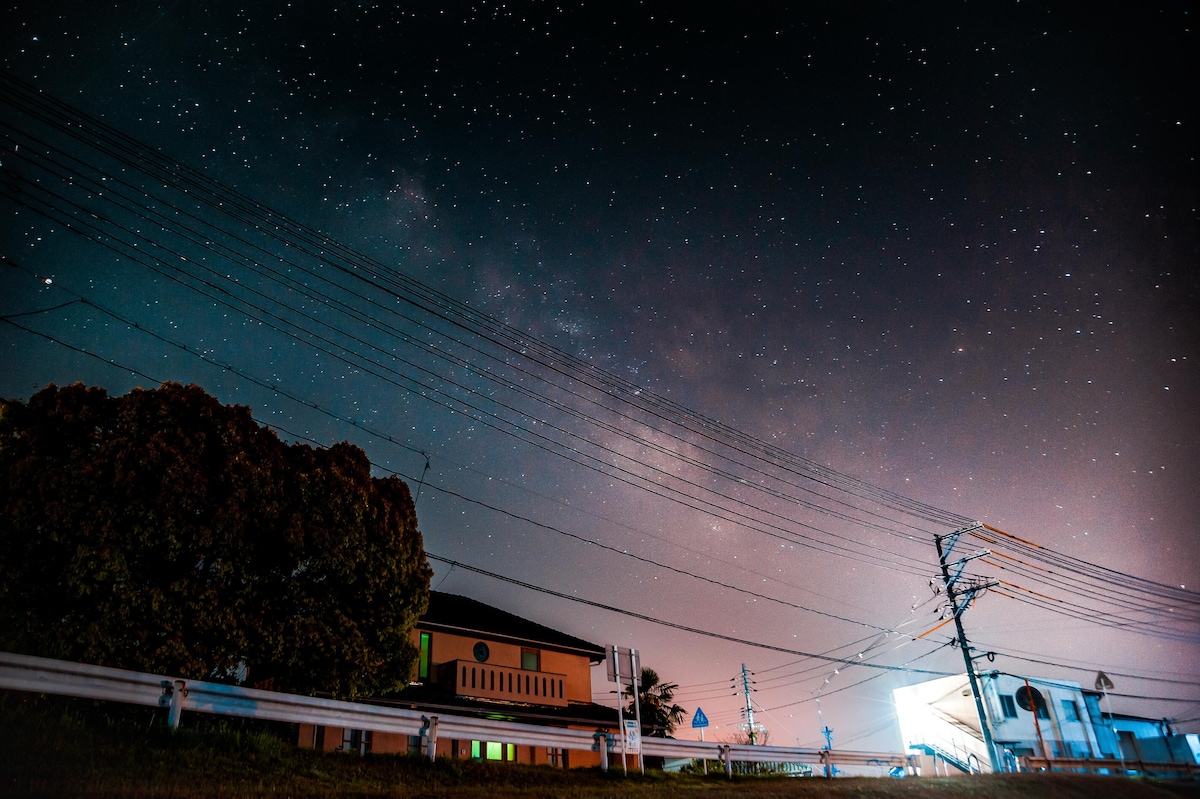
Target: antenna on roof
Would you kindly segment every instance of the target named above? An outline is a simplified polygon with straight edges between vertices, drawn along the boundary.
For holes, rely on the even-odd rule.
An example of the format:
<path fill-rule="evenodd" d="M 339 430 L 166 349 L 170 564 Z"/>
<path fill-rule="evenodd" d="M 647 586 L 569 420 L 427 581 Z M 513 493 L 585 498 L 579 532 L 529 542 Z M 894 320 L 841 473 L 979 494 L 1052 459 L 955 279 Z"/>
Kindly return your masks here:
<path fill-rule="evenodd" d="M 420 493 L 426 474 L 430 468 L 430 459 L 428 454 L 421 450 L 420 453 L 425 459 L 425 464 L 418 484 L 418 488 L 414 500 L 414 511 L 419 500 Z"/>

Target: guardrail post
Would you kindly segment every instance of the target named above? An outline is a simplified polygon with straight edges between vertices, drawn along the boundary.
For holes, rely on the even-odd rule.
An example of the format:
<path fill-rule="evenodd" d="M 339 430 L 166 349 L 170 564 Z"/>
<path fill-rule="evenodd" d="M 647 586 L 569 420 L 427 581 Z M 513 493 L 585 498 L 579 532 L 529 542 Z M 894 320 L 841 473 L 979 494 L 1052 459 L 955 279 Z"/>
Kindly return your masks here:
<path fill-rule="evenodd" d="M 438 717 L 434 716 L 424 717 L 423 715 L 422 720 L 424 726 L 421 732 L 425 749 L 426 756 L 432 763 L 436 758 L 437 735 L 438 723 Z"/>
<path fill-rule="evenodd" d="M 720 755 L 724 765 L 724 768 L 727 778 L 732 779 L 731 750 L 731 745 L 721 745 L 719 747 Z"/>
<path fill-rule="evenodd" d="M 178 728 L 183 707 L 183 702 L 187 693 L 185 680 L 175 680 L 171 686 L 171 690 L 168 715 L 168 727 L 173 730 Z"/>
<path fill-rule="evenodd" d="M 603 772 L 608 771 L 608 759 L 609 737 L 607 731 L 597 731 L 594 735 L 595 744 L 600 754 L 600 767 Z"/>

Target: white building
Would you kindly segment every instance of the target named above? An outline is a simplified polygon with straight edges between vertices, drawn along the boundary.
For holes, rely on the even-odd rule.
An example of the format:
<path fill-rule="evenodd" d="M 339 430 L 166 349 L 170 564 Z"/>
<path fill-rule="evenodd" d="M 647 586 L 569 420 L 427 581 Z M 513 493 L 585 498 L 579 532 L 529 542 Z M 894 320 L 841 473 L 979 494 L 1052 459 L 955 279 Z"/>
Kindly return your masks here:
<path fill-rule="evenodd" d="M 1117 715 L 1116 720 L 1101 711 L 1101 695 L 1070 681 L 1024 678 L 993 672 L 979 675 L 985 714 L 1003 770 L 1015 770 L 1018 757 L 1082 758 L 1161 762 L 1197 762 L 1195 736 L 1173 736 L 1161 723 Z M 967 772 L 992 770 L 968 676 L 964 674 L 932 680 L 892 691 L 905 747 L 926 755 L 925 769 Z"/>

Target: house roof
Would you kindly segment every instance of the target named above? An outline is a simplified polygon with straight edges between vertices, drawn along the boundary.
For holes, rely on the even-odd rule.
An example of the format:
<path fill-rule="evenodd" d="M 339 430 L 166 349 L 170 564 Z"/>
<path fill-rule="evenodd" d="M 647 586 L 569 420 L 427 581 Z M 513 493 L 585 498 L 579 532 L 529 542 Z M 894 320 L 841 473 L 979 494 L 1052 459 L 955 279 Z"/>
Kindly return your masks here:
<path fill-rule="evenodd" d="M 513 643 L 534 645 L 540 648 L 551 648 L 586 655 L 592 663 L 598 663 L 604 660 L 607 651 L 603 647 L 467 597 L 430 590 L 428 609 L 418 622 L 417 628 L 436 629 L 464 634 L 503 639 Z"/>

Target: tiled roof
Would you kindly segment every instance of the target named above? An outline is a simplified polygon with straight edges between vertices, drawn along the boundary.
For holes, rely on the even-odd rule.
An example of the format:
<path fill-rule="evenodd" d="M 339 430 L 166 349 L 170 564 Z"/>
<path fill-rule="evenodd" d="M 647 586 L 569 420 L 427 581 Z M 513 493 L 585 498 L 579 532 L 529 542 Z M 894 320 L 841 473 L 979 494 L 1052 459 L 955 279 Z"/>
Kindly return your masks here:
<path fill-rule="evenodd" d="M 605 658 L 605 648 L 472 599 L 458 595 L 430 591 L 428 609 L 416 626 L 428 629 L 433 627 L 530 643 L 543 647 L 575 651 L 588 656 L 591 662 L 599 663 Z"/>

